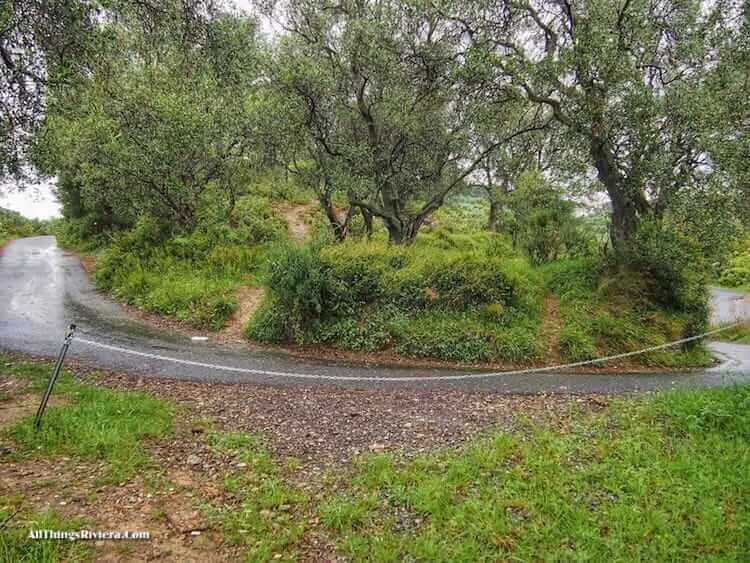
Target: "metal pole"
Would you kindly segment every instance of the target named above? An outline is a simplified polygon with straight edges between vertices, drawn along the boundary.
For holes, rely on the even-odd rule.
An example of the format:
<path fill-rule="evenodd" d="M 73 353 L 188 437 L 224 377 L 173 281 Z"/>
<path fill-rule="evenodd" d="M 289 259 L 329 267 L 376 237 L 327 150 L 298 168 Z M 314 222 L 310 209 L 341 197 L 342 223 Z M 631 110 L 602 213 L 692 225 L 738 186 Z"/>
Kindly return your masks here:
<path fill-rule="evenodd" d="M 66 355 L 74 335 L 76 328 L 76 324 L 70 324 L 69 326 L 55 366 L 36 414 L 34 425 L 36 431 L 40 430 L 41 419 L 45 410 L 53 389 L 55 383 L 63 364 Z"/>

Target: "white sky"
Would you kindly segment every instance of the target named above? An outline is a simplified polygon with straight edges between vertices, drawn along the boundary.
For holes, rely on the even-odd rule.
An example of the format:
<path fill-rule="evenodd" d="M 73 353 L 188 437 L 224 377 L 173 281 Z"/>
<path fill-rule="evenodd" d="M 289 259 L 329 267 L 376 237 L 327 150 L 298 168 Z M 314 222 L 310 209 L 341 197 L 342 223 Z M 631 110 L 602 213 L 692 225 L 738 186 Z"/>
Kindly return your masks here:
<path fill-rule="evenodd" d="M 0 207 L 16 211 L 29 218 L 47 219 L 61 216 L 60 205 L 53 192 L 53 182 L 43 181 L 36 184 L 29 185 L 21 189 L 11 184 L 0 185 Z"/>

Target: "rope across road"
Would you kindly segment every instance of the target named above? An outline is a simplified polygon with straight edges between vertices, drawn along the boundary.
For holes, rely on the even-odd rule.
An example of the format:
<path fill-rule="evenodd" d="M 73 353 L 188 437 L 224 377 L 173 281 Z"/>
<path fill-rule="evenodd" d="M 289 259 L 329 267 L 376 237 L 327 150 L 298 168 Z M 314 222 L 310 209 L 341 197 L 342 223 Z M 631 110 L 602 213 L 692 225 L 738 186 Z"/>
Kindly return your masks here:
<path fill-rule="evenodd" d="M 233 366 L 189 360 L 145 352 L 95 341 L 83 338 L 76 338 L 75 342 L 102 349 L 149 359 L 214 370 L 260 376 L 295 379 L 335 381 L 362 381 L 395 383 L 402 382 L 454 381 L 533 374 L 564 370 L 622 359 L 665 349 L 702 339 L 743 325 L 745 322 L 736 322 L 698 335 L 634 351 L 582 361 L 558 365 L 493 372 L 481 372 L 452 375 L 414 376 L 355 376 L 285 372 Z"/>

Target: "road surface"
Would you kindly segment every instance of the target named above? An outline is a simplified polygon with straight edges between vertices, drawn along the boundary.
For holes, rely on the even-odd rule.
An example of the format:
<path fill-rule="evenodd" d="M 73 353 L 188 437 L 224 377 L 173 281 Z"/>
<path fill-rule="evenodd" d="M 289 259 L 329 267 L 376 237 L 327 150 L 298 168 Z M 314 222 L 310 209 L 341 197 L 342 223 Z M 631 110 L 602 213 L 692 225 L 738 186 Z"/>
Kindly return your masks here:
<path fill-rule="evenodd" d="M 725 360 L 723 366 L 697 372 L 657 374 L 580 374 L 557 372 L 536 374 L 487 376 L 479 371 L 466 378 L 467 371 L 376 366 L 329 361 L 303 360 L 276 353 L 208 342 L 194 342 L 187 336 L 158 330 L 127 315 L 120 306 L 95 292 L 77 257 L 65 253 L 57 247 L 53 237 L 34 237 L 9 242 L 0 256 L 0 350 L 50 357 L 56 356 L 68 323 L 75 322 L 80 329 L 70 349 L 69 356 L 95 367 L 157 377 L 168 377 L 198 381 L 255 383 L 278 385 L 314 385 L 396 389 L 402 388 L 475 390 L 508 393 L 618 393 L 668 388 L 678 385 L 717 386 L 750 380 L 750 346 L 715 343 L 710 346 Z M 750 308 L 741 295 L 724 290 L 714 290 L 715 320 L 726 321 L 738 316 L 750 317 Z M 92 341 L 108 347 L 93 346 Z"/>

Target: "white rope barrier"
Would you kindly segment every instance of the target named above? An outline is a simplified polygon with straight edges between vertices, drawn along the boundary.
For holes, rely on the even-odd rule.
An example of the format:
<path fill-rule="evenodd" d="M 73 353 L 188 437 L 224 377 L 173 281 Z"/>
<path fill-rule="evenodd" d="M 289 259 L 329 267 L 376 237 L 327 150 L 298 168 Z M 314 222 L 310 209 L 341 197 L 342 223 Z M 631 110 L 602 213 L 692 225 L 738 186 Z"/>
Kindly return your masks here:
<path fill-rule="evenodd" d="M 362 381 L 395 383 L 400 382 L 450 381 L 461 380 L 480 379 L 504 376 L 510 376 L 549 372 L 596 364 L 630 357 L 664 349 L 694 341 L 743 325 L 742 321 L 701 334 L 667 343 L 629 352 L 588 360 L 544 367 L 530 368 L 496 372 L 483 372 L 453 375 L 388 377 L 380 376 L 357 376 L 297 373 L 248 368 L 201 362 L 149 353 L 76 337 L 75 341 L 93 347 L 154 360 L 164 361 L 189 366 L 221 371 L 273 377 L 313 380 L 342 381 Z"/>

